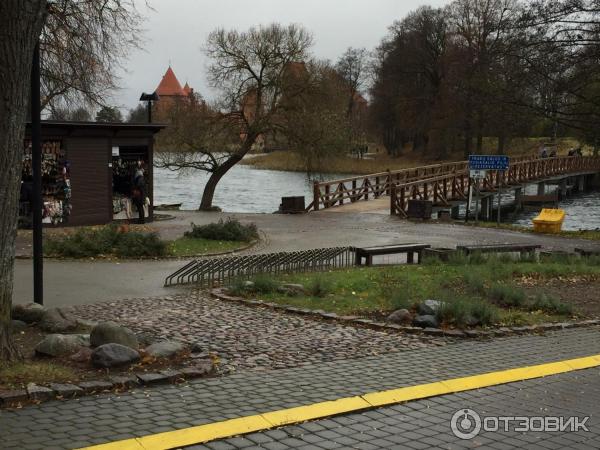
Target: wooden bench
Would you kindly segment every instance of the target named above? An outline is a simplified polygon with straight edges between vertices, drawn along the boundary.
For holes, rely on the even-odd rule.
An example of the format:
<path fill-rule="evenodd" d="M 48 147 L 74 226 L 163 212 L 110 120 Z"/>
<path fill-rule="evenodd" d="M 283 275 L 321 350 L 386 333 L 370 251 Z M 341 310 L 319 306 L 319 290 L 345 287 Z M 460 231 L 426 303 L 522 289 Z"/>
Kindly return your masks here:
<path fill-rule="evenodd" d="M 600 254 L 600 249 L 596 250 L 588 250 L 580 248 L 575 248 L 574 251 L 580 255 L 583 256 L 599 256 Z"/>
<path fill-rule="evenodd" d="M 475 253 L 493 253 L 516 252 L 520 253 L 521 257 L 534 254 L 537 249 L 541 248 L 541 245 L 533 244 L 487 244 L 483 245 L 471 245 L 457 246 L 457 250 L 463 252 L 468 255 Z"/>
<path fill-rule="evenodd" d="M 362 259 L 366 257 L 366 265 L 371 267 L 373 256 L 382 255 L 406 253 L 407 255 L 407 263 L 411 264 L 414 263 L 414 254 L 418 253 L 418 263 L 420 263 L 423 250 L 430 247 L 431 245 L 414 243 L 410 243 L 406 244 L 397 244 L 359 248 L 355 248 L 355 256 L 356 254 L 355 263 L 357 265 L 362 265 Z"/>

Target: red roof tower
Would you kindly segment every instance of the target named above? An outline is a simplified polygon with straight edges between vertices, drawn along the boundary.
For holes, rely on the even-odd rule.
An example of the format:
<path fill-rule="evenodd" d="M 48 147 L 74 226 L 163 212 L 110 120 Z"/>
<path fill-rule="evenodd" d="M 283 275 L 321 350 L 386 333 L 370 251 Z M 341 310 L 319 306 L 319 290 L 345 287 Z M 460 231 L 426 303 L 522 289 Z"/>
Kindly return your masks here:
<path fill-rule="evenodd" d="M 182 88 L 180 83 L 174 73 L 170 65 L 166 72 L 161 81 L 156 89 L 156 93 L 161 97 L 166 96 L 185 96 L 187 95 Z"/>

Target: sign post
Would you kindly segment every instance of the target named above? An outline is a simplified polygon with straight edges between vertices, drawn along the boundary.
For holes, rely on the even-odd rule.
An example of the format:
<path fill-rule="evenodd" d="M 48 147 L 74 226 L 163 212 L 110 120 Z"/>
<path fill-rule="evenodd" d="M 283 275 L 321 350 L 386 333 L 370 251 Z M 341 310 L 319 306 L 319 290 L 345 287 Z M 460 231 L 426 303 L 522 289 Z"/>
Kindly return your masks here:
<path fill-rule="evenodd" d="M 501 209 L 501 187 L 504 170 L 505 172 L 509 167 L 510 160 L 508 156 L 502 155 L 469 155 L 469 169 L 470 179 L 476 180 L 477 198 L 476 203 L 475 220 L 478 221 L 479 193 L 479 179 L 485 179 L 487 170 L 493 170 L 497 171 L 498 193 L 498 203 L 497 218 L 498 224 L 500 223 Z"/>

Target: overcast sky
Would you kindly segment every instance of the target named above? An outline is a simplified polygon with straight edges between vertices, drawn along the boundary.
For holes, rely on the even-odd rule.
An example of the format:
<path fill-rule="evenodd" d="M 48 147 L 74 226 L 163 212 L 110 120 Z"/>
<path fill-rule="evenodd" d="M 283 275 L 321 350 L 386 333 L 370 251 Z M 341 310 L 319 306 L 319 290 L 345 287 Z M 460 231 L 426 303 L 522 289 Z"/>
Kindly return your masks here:
<path fill-rule="evenodd" d="M 141 92 L 153 92 L 170 63 L 182 86 L 186 81 L 207 99 L 214 97 L 206 82 L 205 70 L 207 62 L 201 49 L 209 32 L 218 27 L 232 28 L 244 30 L 254 25 L 278 22 L 283 24 L 296 23 L 302 25 L 314 34 L 313 52 L 317 57 L 335 61 L 349 46 L 373 49 L 387 33 L 387 29 L 394 21 L 403 17 L 409 12 L 424 4 L 439 6 L 449 3 L 449 0 L 219 0 L 215 1 L 197 0 L 148 0 L 154 11 L 143 11 L 146 17 L 144 50 L 133 52 L 126 63 L 127 73 L 121 75 L 121 90 L 115 94 L 115 104 L 125 108 L 135 107 Z"/>

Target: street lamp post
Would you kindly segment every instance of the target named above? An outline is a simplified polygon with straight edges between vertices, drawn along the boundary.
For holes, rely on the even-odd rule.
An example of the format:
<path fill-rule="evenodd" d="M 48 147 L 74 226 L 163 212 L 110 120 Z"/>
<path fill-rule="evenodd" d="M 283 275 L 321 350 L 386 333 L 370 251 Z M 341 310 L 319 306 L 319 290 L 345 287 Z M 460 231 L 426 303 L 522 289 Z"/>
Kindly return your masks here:
<path fill-rule="evenodd" d="M 41 116 L 40 93 L 40 56 L 39 39 L 34 50 L 32 63 L 31 78 L 31 134 L 32 156 L 33 188 L 33 216 L 32 220 L 33 236 L 33 296 L 34 302 L 43 305 L 43 258 L 42 213 L 43 205 L 42 201 L 41 164 Z"/>
<path fill-rule="evenodd" d="M 152 102 L 154 101 L 158 101 L 159 99 L 159 95 L 155 92 L 151 93 L 153 94 L 148 94 L 144 92 L 140 97 L 140 101 L 144 101 L 147 102 L 148 119 L 148 123 L 152 123 Z"/>

